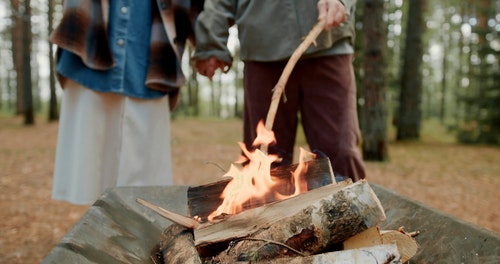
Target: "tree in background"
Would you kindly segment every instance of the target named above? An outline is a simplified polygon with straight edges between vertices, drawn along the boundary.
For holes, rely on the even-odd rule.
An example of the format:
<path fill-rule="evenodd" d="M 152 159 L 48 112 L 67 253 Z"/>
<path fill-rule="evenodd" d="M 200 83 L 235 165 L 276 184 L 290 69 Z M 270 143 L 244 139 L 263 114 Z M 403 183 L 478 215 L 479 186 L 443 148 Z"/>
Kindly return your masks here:
<path fill-rule="evenodd" d="M 57 105 L 56 87 L 55 70 L 55 65 L 53 45 L 47 40 L 49 48 L 49 68 L 50 66 L 49 73 L 49 87 L 50 91 L 49 106 L 48 118 L 49 122 L 59 120 L 59 113 Z M 54 16 L 55 0 L 48 0 L 48 15 L 47 13 L 48 21 L 48 35 L 52 34 L 53 28 Z"/>
<path fill-rule="evenodd" d="M 495 1 L 489 0 L 483 0 L 479 1 L 475 1 L 474 8 L 469 11 L 469 23 L 472 30 L 469 37 L 470 49 L 468 59 L 468 68 L 469 72 L 464 94 L 463 99 L 465 106 L 465 115 L 457 134 L 459 142 L 470 143 L 500 144 L 500 107 L 500 71 L 499 62 L 500 46 L 498 25 L 499 25 L 497 9 L 491 7 L 499 7 L 499 4 L 493 5 Z"/>
<path fill-rule="evenodd" d="M 373 98 L 385 99 L 386 118 L 392 118 L 398 137 L 418 140 L 421 127 L 426 128 L 428 124 L 443 126 L 448 132 L 456 135 L 459 142 L 472 143 L 500 144 L 500 68 L 499 63 L 500 41 L 498 37 L 500 33 L 500 2 L 491 0 L 466 1 L 454 0 L 427 0 L 428 7 L 424 26 L 422 15 L 415 15 L 415 5 L 422 5 L 423 1 L 384 0 L 383 21 L 386 25 L 386 32 L 378 32 L 386 38 L 380 45 L 384 48 L 384 61 L 373 68 L 371 61 L 364 62 L 366 56 L 376 54 L 377 43 L 370 40 L 365 51 L 365 30 L 374 25 L 374 12 L 364 17 L 365 4 L 373 5 L 380 1 L 358 1 L 356 30 L 355 57 L 354 63 L 358 90 L 358 112 L 363 135 L 366 160 L 372 160 L 367 148 L 374 149 L 373 134 L 385 129 L 380 121 L 372 116 L 382 109 L 373 108 Z M 31 77 L 26 77 L 22 70 L 23 64 L 23 23 L 27 17 L 24 11 L 24 0 L 0 0 L 0 57 L 0 102 L 2 113 L 23 114 L 24 78 L 32 84 L 33 111 L 48 115 L 49 120 L 57 120 L 57 103 L 55 74 L 46 75 L 46 69 L 54 70 L 53 53 L 47 39 L 51 27 L 58 19 L 59 12 L 53 13 L 54 1 L 57 9 L 62 0 L 31 0 L 32 33 L 27 36 L 33 39 L 31 54 Z M 201 78 L 193 71 L 186 69 L 190 76 L 187 86 L 183 88 L 181 104 L 172 115 L 224 118 L 232 118 L 241 116 L 242 87 L 241 83 L 242 73 L 237 56 L 239 48 L 235 47 L 235 62 L 229 73 L 214 77 L 212 87 L 207 79 Z M 383 79 L 371 79 L 373 74 L 383 74 Z M 375 91 L 374 86 L 386 86 L 384 91 Z M 420 26 L 420 32 L 411 29 L 416 23 Z M 386 137 L 393 138 L 391 129 Z M 48 25 L 36 21 L 49 21 Z M 48 100 L 40 104 L 40 98 Z"/>
<path fill-rule="evenodd" d="M 0 71 L 0 111 L 3 107 L 4 103 L 3 92 L 4 94 L 4 87 L 8 85 L 8 84 L 6 85 L 4 84 L 5 82 L 3 74 L 3 71 Z M 2 42 L 1 40 L 0 42 L 0 61 L 1 63 L 3 61 Z M 3 32 L 0 31 L 0 36 L 3 35 Z M 0 63 L 0 67 L 2 64 Z"/>
<path fill-rule="evenodd" d="M 406 140 L 419 139 L 421 126 L 422 112 L 421 108 L 422 96 L 422 76 L 421 69 L 423 53 L 423 44 L 422 37 L 424 32 L 425 26 L 423 17 L 426 0 L 408 0 L 409 6 L 407 18 L 406 38 L 403 59 L 403 65 L 401 77 L 401 87 L 397 119 L 397 140 Z"/>
<path fill-rule="evenodd" d="M 16 114 L 22 114 L 24 107 L 22 103 L 23 99 L 22 70 L 22 50 L 19 48 L 22 47 L 22 34 L 23 18 L 23 14 L 20 9 L 20 0 L 11 0 L 11 42 L 12 58 L 14 69 L 16 76 Z"/>
<path fill-rule="evenodd" d="M 446 111 L 447 87 L 447 80 L 449 69 L 449 65 L 448 61 L 450 52 L 451 45 L 450 40 L 450 28 L 451 14 L 448 10 L 449 3 L 447 0 L 443 0 L 440 4 L 443 4 L 443 16 L 444 20 L 440 28 L 440 32 L 442 44 L 442 70 L 440 99 L 439 118 L 442 124 L 445 120 Z"/>
<path fill-rule="evenodd" d="M 459 17 L 457 18 L 455 30 L 457 37 L 455 38 L 456 42 L 457 50 L 456 57 L 459 63 L 456 63 L 455 74 L 457 76 L 454 81 L 454 86 L 455 88 L 453 92 L 455 105 L 453 112 L 453 117 L 455 126 L 456 128 L 464 116 L 464 107 L 463 100 L 461 100 L 462 95 L 464 92 L 462 81 L 467 69 L 465 63 L 465 49 L 470 47 L 464 43 L 466 39 L 463 32 L 462 28 L 465 24 L 466 16 L 466 11 L 468 10 L 469 2 L 464 0 L 459 6 Z"/>
<path fill-rule="evenodd" d="M 34 118 L 33 103 L 32 93 L 31 70 L 31 46 L 32 42 L 31 21 L 31 0 L 24 0 L 24 8 L 22 18 L 22 85 L 22 91 L 24 122 L 25 125 L 31 125 L 35 122 Z"/>
<path fill-rule="evenodd" d="M 363 16 L 363 36 L 364 40 L 363 53 L 363 68 L 364 76 L 363 80 L 364 102 L 362 109 L 361 124 L 363 139 L 362 147 L 363 157 L 366 160 L 384 161 L 388 159 L 387 134 L 387 115 L 385 95 L 386 90 L 385 77 L 386 72 L 384 52 L 386 44 L 386 35 L 385 24 L 383 20 L 384 10 L 384 0 L 365 0 L 363 7 L 363 14 L 371 14 Z"/>

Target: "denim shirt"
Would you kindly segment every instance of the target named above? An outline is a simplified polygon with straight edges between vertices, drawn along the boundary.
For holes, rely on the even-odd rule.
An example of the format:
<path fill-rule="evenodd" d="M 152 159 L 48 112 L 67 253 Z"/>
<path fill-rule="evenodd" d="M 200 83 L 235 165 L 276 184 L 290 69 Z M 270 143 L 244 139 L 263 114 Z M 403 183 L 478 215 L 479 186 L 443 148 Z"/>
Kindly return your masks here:
<path fill-rule="evenodd" d="M 149 61 L 150 38 L 152 19 L 152 0 L 114 0 L 109 2 L 109 20 L 108 29 L 109 39 L 114 60 L 115 66 L 109 70 L 94 70 L 84 65 L 80 57 L 63 49 L 58 61 L 57 70 L 60 74 L 84 86 L 96 91 L 116 93 L 132 97 L 146 99 L 152 99 L 164 96 L 166 93 L 146 88 L 145 83 Z"/>

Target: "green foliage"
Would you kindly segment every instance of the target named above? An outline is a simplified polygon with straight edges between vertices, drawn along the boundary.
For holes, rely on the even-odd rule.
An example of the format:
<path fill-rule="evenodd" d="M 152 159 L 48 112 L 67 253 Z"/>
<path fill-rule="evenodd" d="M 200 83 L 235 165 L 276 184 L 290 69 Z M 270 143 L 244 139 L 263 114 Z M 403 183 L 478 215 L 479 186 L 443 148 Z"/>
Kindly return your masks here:
<path fill-rule="evenodd" d="M 500 53 L 500 42 L 498 28 L 500 24 L 497 18 L 498 14 L 490 5 L 492 1 L 486 0 L 482 0 L 477 2 L 474 6 L 477 10 L 473 14 L 475 23 L 471 24 L 471 36 L 468 42 L 470 49 L 470 54 L 467 62 L 469 67 L 468 76 L 469 83 L 466 86 L 460 99 L 463 104 L 465 109 L 463 118 L 460 123 L 457 138 L 460 142 L 474 144 L 500 144 L 500 86 L 498 85 L 500 78 L 500 67 L 498 58 Z"/>

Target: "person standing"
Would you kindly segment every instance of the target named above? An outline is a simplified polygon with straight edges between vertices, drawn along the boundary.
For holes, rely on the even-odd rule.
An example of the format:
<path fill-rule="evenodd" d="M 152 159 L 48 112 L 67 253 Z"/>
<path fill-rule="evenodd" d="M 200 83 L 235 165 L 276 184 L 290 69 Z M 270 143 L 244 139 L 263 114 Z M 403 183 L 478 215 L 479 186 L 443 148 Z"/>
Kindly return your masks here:
<path fill-rule="evenodd" d="M 365 178 L 365 169 L 358 146 L 360 135 L 356 104 L 356 86 L 352 63 L 354 50 L 353 45 L 355 34 L 354 24 L 355 0 L 330 0 L 308 1 L 282 0 L 277 1 L 225 0 L 207 0 L 196 22 L 195 31 L 197 42 L 194 57 L 197 70 L 202 74 L 211 78 L 217 69 L 227 70 L 232 65 L 232 57 L 226 46 L 229 26 L 237 25 L 240 44 L 240 56 L 244 63 L 244 143 L 251 150 L 258 122 L 265 119 L 269 108 L 274 87 L 291 55 L 319 19 L 325 20 L 325 29 L 318 37 L 315 44 L 306 51 L 294 68 L 284 91 L 286 102 L 280 101 L 273 127 L 277 143 L 269 147 L 268 152 L 279 155 L 283 161 L 274 166 L 291 164 L 293 160 L 293 152 L 298 122 L 301 121 L 309 147 L 312 151 L 329 157 L 337 180 L 348 177 L 355 181 Z"/>
<path fill-rule="evenodd" d="M 174 2 L 162 0 L 64 0 L 61 22 L 50 36 L 51 42 L 57 46 L 57 73 L 63 92 L 53 179 L 52 198 L 78 204 L 92 204 L 107 187 L 122 186 L 167 185 L 173 184 L 170 140 L 170 112 L 176 105 L 179 95 L 179 89 L 185 82 L 180 63 L 185 43 L 189 39 L 194 41 L 193 25 L 196 16 L 202 8 L 202 1 L 179 0 Z"/>

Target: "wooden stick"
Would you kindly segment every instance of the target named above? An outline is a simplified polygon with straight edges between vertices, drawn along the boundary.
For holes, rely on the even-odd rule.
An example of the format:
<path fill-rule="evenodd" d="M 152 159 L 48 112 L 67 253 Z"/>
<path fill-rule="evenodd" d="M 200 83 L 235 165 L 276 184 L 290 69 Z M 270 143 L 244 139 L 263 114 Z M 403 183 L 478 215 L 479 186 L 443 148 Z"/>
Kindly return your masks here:
<path fill-rule="evenodd" d="M 311 30 L 304 40 L 302 42 L 296 49 L 289 59 L 277 83 L 273 89 L 273 94 L 271 104 L 266 118 L 265 127 L 267 130 L 271 131 L 273 126 L 274 121 L 278 107 L 281 96 L 284 90 L 289 77 L 293 69 L 298 61 L 302 55 L 312 43 L 314 43 L 317 36 L 321 33 L 325 26 L 325 20 L 320 20 Z M 267 145 L 262 145 L 260 149 L 265 153 L 267 153 Z"/>
<path fill-rule="evenodd" d="M 239 239 L 240 241 L 242 240 L 246 240 L 261 241 L 266 243 L 262 245 L 257 249 L 257 251 L 264 246 L 268 244 L 273 244 L 281 246 L 290 250 L 299 255 L 304 257 L 306 255 L 301 252 L 283 243 L 271 240 L 266 239 L 262 239 L 248 237 Z M 232 247 L 231 247 L 226 250 L 226 254 L 228 254 Z"/>
<path fill-rule="evenodd" d="M 199 222 L 191 218 L 172 212 L 161 207 L 153 204 L 147 201 L 140 198 L 135 198 L 138 203 L 143 205 L 151 209 L 160 215 L 175 223 L 176 223 L 184 227 L 192 229 L 196 229 L 198 227 L 199 223 Z"/>

